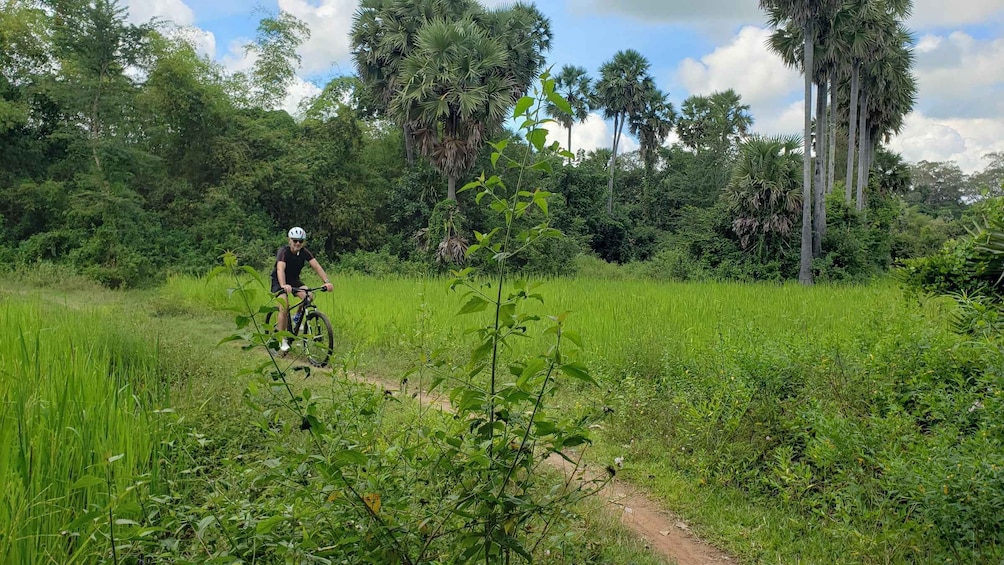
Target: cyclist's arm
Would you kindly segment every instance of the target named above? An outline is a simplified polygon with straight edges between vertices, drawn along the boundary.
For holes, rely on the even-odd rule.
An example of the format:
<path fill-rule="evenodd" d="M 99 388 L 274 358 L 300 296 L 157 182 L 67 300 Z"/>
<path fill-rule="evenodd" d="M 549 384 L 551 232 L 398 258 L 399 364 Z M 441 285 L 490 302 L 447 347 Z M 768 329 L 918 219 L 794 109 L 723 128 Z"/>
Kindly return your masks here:
<path fill-rule="evenodd" d="M 286 262 L 279 260 L 276 264 L 276 277 L 280 287 L 287 293 L 292 293 L 292 286 L 288 285 L 285 279 L 285 272 Z"/>
<path fill-rule="evenodd" d="M 309 264 L 324 283 L 326 290 L 330 291 L 333 290 L 333 286 L 330 281 L 324 270 L 316 259 L 312 258 L 309 262 Z"/>

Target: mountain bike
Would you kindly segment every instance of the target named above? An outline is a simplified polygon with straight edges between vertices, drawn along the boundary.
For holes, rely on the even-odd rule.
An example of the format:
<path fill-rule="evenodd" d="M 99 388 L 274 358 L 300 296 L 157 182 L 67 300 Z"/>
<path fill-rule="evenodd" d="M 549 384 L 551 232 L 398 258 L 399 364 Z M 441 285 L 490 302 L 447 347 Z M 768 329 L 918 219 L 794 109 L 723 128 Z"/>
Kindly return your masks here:
<path fill-rule="evenodd" d="M 289 333 L 293 334 L 291 341 L 290 351 L 302 355 L 314 366 L 325 367 L 333 351 L 333 330 L 329 319 L 314 303 L 313 292 L 325 289 L 325 286 L 305 289 L 307 297 L 287 309 L 290 315 L 290 326 Z M 270 335 L 278 333 L 275 326 L 278 319 L 278 311 L 271 311 L 266 316 L 264 324 L 266 334 Z M 278 340 L 269 339 L 269 348 L 278 349 Z"/>

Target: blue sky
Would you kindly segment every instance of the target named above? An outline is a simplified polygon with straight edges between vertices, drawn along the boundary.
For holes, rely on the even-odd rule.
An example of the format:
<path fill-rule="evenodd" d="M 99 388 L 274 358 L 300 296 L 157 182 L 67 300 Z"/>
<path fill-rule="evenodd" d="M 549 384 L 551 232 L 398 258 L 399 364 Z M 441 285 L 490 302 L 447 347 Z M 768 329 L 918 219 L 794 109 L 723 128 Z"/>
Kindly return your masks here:
<path fill-rule="evenodd" d="M 535 5 L 551 19 L 554 38 L 548 61 L 557 68 L 568 63 L 584 67 L 595 77 L 600 65 L 621 49 L 636 49 L 652 63 L 652 75 L 677 108 L 688 95 L 734 88 L 751 107 L 755 130 L 762 133 L 796 133 L 801 131 L 802 79 L 763 47 L 768 31 L 756 0 L 539 0 Z M 985 168 L 984 153 L 1004 150 L 1004 0 L 914 0 L 914 11 L 907 23 L 917 37 L 915 73 L 919 83 L 918 102 L 903 131 L 889 145 L 909 160 L 956 161 L 966 173 Z M 261 0 L 255 3 L 244 0 L 122 0 L 136 22 L 156 16 L 185 28 L 203 52 L 234 71 L 249 66 L 241 46 L 252 38 L 261 16 L 284 10 L 307 22 L 313 34 L 300 50 L 303 62 L 298 82 L 291 89 L 284 107 L 294 110 L 299 99 L 317 92 L 330 77 L 353 73 L 347 34 L 358 0 Z M 610 126 L 595 114 L 586 123 L 573 127 L 573 149 L 610 145 Z M 488 7 L 507 3 L 501 0 L 481 0 Z M 629 140 L 624 147 L 629 151 L 635 144 Z"/>

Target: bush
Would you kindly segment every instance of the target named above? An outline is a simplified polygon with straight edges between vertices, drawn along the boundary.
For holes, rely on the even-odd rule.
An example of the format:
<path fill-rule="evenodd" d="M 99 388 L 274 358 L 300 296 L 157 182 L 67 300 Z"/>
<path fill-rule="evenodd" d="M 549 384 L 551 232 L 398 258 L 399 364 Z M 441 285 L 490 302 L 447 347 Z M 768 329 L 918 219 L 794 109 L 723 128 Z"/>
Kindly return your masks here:
<path fill-rule="evenodd" d="M 382 277 L 395 276 L 419 277 L 431 274 L 432 270 L 429 264 L 416 261 L 404 260 L 397 256 L 392 254 L 386 248 L 378 251 L 364 251 L 360 250 L 340 256 L 334 268 L 341 272 L 355 273 Z"/>

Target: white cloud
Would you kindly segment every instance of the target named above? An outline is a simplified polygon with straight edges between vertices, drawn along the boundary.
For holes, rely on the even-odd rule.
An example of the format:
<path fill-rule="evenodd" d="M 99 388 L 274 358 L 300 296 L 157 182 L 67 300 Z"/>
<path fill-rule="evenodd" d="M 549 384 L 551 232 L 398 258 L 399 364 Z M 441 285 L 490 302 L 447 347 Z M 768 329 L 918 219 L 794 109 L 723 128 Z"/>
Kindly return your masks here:
<path fill-rule="evenodd" d="M 998 90 L 1004 83 L 1004 39 L 979 40 L 959 30 L 946 36 L 924 35 L 918 42 L 915 71 L 920 97 L 918 108 L 929 115 L 941 117 L 953 115 L 974 118 L 1004 115 L 1004 103 Z"/>
<path fill-rule="evenodd" d="M 746 25 L 731 40 L 698 60 L 693 58 L 685 58 L 677 68 L 675 82 L 682 84 L 685 90 L 692 95 L 706 95 L 731 88 L 741 95 L 743 103 L 750 105 L 750 112 L 754 119 L 753 131 L 765 134 L 781 134 L 800 133 L 802 129 L 804 108 L 800 94 L 804 88 L 803 79 L 797 70 L 786 67 L 778 56 L 767 49 L 766 43 L 770 30 Z"/>
<path fill-rule="evenodd" d="M 287 90 L 287 97 L 280 103 L 279 108 L 285 110 L 291 115 L 296 116 L 299 112 L 299 105 L 302 100 L 307 98 L 316 96 L 321 93 L 321 89 L 312 83 L 296 78 L 294 83 Z"/>
<path fill-rule="evenodd" d="M 638 18 L 647 22 L 664 21 L 695 23 L 702 23 L 712 20 L 739 21 L 763 20 L 764 16 L 756 3 L 748 0 L 703 0 L 699 2 L 685 2 L 661 0 L 620 0 L 614 3 L 607 0 L 580 0 L 581 9 L 609 14 L 621 14 Z"/>
<path fill-rule="evenodd" d="M 349 59 L 350 51 L 349 34 L 354 13 L 358 5 L 358 0 L 282 0 L 278 0 L 279 8 L 306 22 L 311 30 L 311 37 L 297 50 L 302 58 L 302 74 L 309 75 L 330 70 L 334 66 L 352 66 Z"/>
<path fill-rule="evenodd" d="M 935 27 L 948 27 L 969 24 L 979 24 L 994 21 L 1004 21 L 1004 7 L 1000 0 L 958 0 L 950 2 L 943 0 L 915 0 L 912 15 L 906 22 L 909 27 L 915 29 L 925 29 Z"/>
<path fill-rule="evenodd" d="M 910 162 L 917 162 L 922 160 L 935 161 L 955 161 L 964 172 L 971 173 L 981 170 L 987 165 L 982 156 L 993 151 L 1004 151 L 1004 119 L 938 119 L 927 117 L 917 111 L 906 116 L 904 130 L 890 141 L 889 147 L 894 151 L 901 153 L 904 159 Z"/>
<path fill-rule="evenodd" d="M 128 11 L 128 20 L 133 23 L 144 23 L 155 17 L 182 26 L 188 26 L 193 24 L 195 19 L 192 9 L 182 0 L 127 0 L 125 6 Z"/>
<path fill-rule="evenodd" d="M 220 58 L 219 62 L 230 72 L 245 72 L 251 69 L 257 56 L 252 53 L 250 54 L 246 53 L 245 48 L 251 41 L 246 38 L 238 38 L 229 43 L 227 52 Z"/>
<path fill-rule="evenodd" d="M 611 148 L 613 136 L 612 125 L 605 121 L 600 114 L 590 113 L 585 122 L 574 124 L 572 128 L 572 152 L 577 154 L 580 149 L 589 152 L 601 148 Z M 568 142 L 568 130 L 557 123 L 552 122 L 545 125 L 549 132 L 548 139 L 552 141 L 557 140 L 563 148 Z M 625 133 L 622 138 L 618 153 L 622 154 L 637 150 L 639 146 L 638 142 Z"/>
<path fill-rule="evenodd" d="M 179 27 L 167 33 L 172 36 L 180 37 L 194 47 L 197 53 L 204 55 L 214 61 L 216 57 L 216 41 L 213 33 L 194 26 Z"/>

